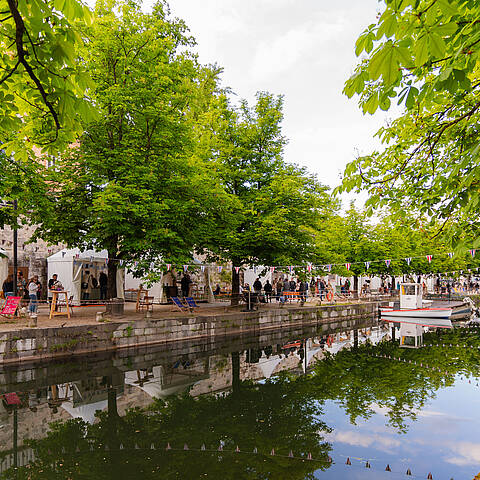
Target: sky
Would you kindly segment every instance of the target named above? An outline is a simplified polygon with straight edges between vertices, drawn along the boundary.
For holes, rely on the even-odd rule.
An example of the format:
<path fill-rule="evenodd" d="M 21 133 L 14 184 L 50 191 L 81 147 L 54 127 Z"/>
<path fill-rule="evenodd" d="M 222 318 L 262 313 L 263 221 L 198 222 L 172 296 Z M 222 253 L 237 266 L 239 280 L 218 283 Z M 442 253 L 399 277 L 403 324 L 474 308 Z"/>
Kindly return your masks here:
<path fill-rule="evenodd" d="M 196 51 L 202 63 L 216 63 L 224 68 L 223 81 L 240 98 L 253 102 L 256 91 L 267 91 L 285 96 L 284 119 L 284 133 L 289 142 L 284 155 L 287 161 L 303 165 L 316 174 L 322 183 L 334 187 L 340 183 L 340 175 L 347 163 L 358 154 L 367 154 L 380 145 L 372 136 L 385 122 L 388 115 L 382 112 L 372 116 L 362 114 L 355 98 L 349 99 L 342 93 L 344 82 L 351 75 L 358 60 L 354 52 L 355 41 L 364 28 L 374 21 L 380 7 L 376 0 L 169 0 L 172 15 L 184 19 L 197 43 Z"/>

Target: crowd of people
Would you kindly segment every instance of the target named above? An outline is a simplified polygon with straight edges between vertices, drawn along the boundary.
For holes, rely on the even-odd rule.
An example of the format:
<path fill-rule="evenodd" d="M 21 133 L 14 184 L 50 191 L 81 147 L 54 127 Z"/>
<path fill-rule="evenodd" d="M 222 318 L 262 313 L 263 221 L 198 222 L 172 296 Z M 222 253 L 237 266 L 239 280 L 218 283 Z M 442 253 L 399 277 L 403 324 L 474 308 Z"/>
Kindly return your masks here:
<path fill-rule="evenodd" d="M 279 302 L 283 303 L 290 299 L 296 298 L 298 301 L 305 302 L 308 296 L 318 296 L 321 300 L 326 299 L 329 292 L 334 293 L 334 288 L 331 283 L 326 281 L 320 277 L 314 278 L 308 283 L 303 279 L 292 277 L 290 279 L 282 276 L 274 280 L 273 284 L 267 279 L 263 285 L 258 276 L 251 287 L 247 282 L 242 286 L 239 293 L 252 292 L 258 297 L 260 301 L 271 302 L 273 299 Z"/>

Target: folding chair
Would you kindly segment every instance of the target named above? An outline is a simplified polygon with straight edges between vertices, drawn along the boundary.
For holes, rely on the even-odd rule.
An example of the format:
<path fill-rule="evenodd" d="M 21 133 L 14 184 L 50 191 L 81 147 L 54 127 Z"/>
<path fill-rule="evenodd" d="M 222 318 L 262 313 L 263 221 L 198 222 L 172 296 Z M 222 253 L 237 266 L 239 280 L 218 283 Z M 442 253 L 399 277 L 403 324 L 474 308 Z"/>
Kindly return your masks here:
<path fill-rule="evenodd" d="M 189 309 L 189 306 L 187 306 L 182 303 L 178 297 L 171 297 L 171 299 L 175 306 L 178 307 L 181 311 L 185 311 Z"/>
<path fill-rule="evenodd" d="M 12 318 L 15 314 L 20 305 L 21 297 L 12 296 L 8 296 L 10 297 L 7 297 L 5 303 L 4 303 L 0 312 L 0 316 L 2 316 L 6 318 Z"/>
<path fill-rule="evenodd" d="M 192 309 L 196 308 L 200 308 L 198 304 L 197 305 L 193 297 L 185 297 L 185 301 L 187 302 L 188 307 L 192 308 Z"/>

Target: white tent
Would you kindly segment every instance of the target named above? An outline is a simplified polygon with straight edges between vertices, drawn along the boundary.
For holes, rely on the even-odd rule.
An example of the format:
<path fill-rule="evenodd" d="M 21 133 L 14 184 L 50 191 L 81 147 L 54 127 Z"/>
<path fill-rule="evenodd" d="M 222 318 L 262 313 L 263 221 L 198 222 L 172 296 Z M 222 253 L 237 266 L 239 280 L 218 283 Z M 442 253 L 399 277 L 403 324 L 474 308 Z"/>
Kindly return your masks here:
<path fill-rule="evenodd" d="M 8 257 L 6 251 L 2 248 L 0 248 L 0 287 L 2 286 L 8 275 L 8 264 L 9 262 Z"/>
<path fill-rule="evenodd" d="M 81 251 L 77 248 L 73 249 L 63 249 L 47 258 L 48 270 L 48 278 L 51 279 L 53 274 L 57 274 L 59 280 L 69 295 L 73 295 L 73 304 L 80 304 L 81 297 L 82 271 L 87 270 L 97 271 L 106 270 L 107 266 L 108 253 L 105 249 L 99 252 L 93 250 Z M 116 283 L 117 289 L 117 298 L 124 298 L 124 269 L 118 268 L 117 273 Z"/>

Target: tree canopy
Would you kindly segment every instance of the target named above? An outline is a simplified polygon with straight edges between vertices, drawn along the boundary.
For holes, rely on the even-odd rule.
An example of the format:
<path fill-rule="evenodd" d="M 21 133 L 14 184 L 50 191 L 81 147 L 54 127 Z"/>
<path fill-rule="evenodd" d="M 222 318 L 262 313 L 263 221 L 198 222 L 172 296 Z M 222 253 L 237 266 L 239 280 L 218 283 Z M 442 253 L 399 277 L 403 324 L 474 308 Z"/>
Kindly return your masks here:
<path fill-rule="evenodd" d="M 81 120 L 92 117 L 94 113 L 87 97 L 91 81 L 85 67 L 78 60 L 78 48 L 83 45 L 83 27 L 91 21 L 90 9 L 79 0 L 35 0 L 31 1 L 1 0 L 0 5 L 0 87 L 0 112 L 2 119 L 0 127 L 0 142 L 8 155 L 14 154 L 17 160 L 26 160 L 31 146 L 39 146 L 46 152 L 56 152 L 69 142 L 74 141 L 81 130 Z"/>
<path fill-rule="evenodd" d="M 364 112 L 372 114 L 379 108 L 389 110 L 393 99 L 405 108 L 404 113 L 376 133 L 385 146 L 383 150 L 358 158 L 347 166 L 341 190 L 348 191 L 366 189 L 370 196 L 367 204 L 369 208 L 387 207 L 396 212 L 409 211 L 414 216 L 426 216 L 436 223 L 440 230 L 448 230 L 455 246 L 478 246 L 478 214 L 480 202 L 478 191 L 478 165 L 479 143 L 477 127 L 480 106 L 478 68 L 480 32 L 479 16 L 480 8 L 477 2 L 461 0 L 393 0 L 385 2 L 383 11 L 376 21 L 363 32 L 356 44 L 356 53 L 362 58 L 354 73 L 346 83 L 344 91 L 348 96 L 359 95 L 360 105 Z"/>

